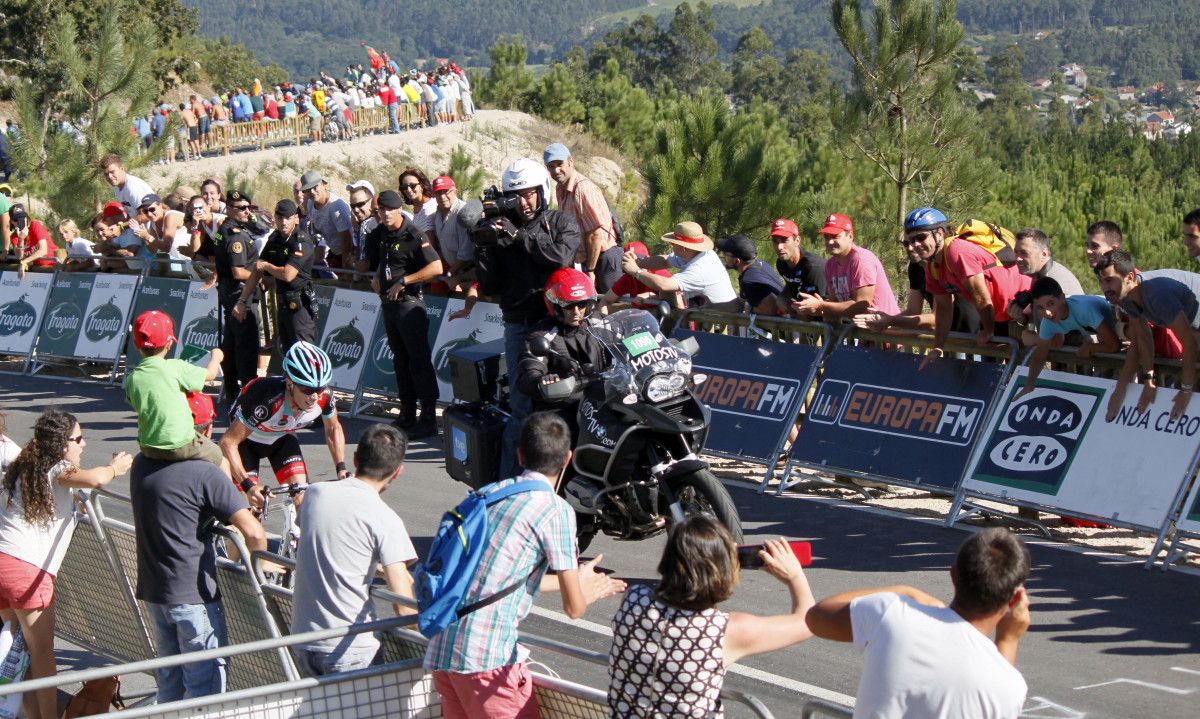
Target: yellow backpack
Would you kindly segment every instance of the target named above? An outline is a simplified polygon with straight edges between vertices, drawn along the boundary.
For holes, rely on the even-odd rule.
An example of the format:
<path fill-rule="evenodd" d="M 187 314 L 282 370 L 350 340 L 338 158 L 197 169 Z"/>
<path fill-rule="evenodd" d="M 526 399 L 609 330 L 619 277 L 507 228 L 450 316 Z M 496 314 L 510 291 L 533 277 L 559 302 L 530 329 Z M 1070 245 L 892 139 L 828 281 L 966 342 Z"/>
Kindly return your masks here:
<path fill-rule="evenodd" d="M 1016 265 L 1015 244 L 1015 236 L 1010 230 L 991 223 L 973 219 L 969 219 L 957 228 L 955 235 L 947 239 L 947 245 L 954 240 L 964 240 L 980 246 L 994 256 L 995 262 L 991 267 L 999 266 L 1010 267 Z M 937 279 L 937 266 L 931 263 L 930 268 L 933 278 Z"/>

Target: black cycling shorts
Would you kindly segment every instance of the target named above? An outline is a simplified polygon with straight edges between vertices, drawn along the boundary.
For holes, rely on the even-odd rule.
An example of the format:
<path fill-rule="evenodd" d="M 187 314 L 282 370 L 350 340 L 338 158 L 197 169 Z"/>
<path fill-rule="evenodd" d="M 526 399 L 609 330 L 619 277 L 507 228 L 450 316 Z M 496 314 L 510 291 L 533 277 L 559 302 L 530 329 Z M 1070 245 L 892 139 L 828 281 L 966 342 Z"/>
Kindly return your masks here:
<path fill-rule="evenodd" d="M 286 433 L 270 445 L 260 443 L 247 439 L 239 444 L 239 453 L 247 478 L 258 481 L 260 459 L 266 458 L 269 460 L 277 480 L 281 485 L 293 483 L 300 477 L 307 478 L 308 472 L 296 434 Z"/>

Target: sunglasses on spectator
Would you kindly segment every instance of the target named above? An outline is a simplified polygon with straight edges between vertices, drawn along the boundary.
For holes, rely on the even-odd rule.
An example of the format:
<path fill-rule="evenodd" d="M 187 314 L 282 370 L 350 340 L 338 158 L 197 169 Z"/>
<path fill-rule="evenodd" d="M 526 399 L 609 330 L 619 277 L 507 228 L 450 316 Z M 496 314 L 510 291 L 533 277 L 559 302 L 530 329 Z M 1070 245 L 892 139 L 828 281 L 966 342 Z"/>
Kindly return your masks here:
<path fill-rule="evenodd" d="M 229 207 L 235 211 L 245 211 L 251 208 L 251 204 L 247 204 L 243 205 L 233 205 Z"/>
<path fill-rule="evenodd" d="M 84 438 L 82 432 L 78 435 L 73 437 L 68 437 L 66 441 L 71 442 L 78 444 L 82 444 Z"/>
<path fill-rule="evenodd" d="M 906 247 L 909 246 L 919 244 L 923 242 L 932 235 L 928 231 L 907 236 L 901 239 L 901 244 Z"/>
<path fill-rule="evenodd" d="M 369 200 L 365 200 L 355 203 L 351 203 L 351 207 L 354 209 L 360 209 L 370 204 L 372 200 L 368 199 Z"/>
<path fill-rule="evenodd" d="M 191 207 L 192 212 L 195 213 L 203 212 L 207 209 L 205 205 L 196 205 Z"/>
<path fill-rule="evenodd" d="M 418 183 L 406 183 L 400 186 L 404 189 L 414 189 L 422 186 Z"/>

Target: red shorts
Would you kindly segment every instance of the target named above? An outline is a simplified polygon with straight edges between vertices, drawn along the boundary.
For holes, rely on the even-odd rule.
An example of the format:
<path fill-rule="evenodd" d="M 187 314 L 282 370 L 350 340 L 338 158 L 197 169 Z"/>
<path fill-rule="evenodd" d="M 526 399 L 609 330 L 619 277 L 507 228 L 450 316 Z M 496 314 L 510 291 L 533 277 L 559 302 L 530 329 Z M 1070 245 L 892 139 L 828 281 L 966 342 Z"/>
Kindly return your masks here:
<path fill-rule="evenodd" d="M 502 667 L 489 671 L 475 673 L 433 672 L 435 687 L 442 698 L 442 716 L 446 719 L 473 719 L 481 717 L 492 719 L 540 719 L 540 712 L 533 694 L 533 681 L 527 665 L 522 663 Z"/>
<path fill-rule="evenodd" d="M 32 610 L 43 609 L 51 605 L 54 595 L 54 577 L 38 567 L 4 553 L 0 553 L 0 609 L 13 609 Z"/>

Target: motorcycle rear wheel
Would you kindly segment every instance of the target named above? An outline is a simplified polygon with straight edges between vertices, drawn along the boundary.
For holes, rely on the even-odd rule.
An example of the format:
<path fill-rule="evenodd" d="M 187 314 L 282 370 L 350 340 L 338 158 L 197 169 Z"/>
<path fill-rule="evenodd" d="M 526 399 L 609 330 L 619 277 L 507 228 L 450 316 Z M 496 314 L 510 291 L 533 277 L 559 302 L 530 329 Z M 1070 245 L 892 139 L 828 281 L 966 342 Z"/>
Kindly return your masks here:
<path fill-rule="evenodd" d="M 728 529 L 735 543 L 741 543 L 743 539 L 743 532 L 738 511 L 724 485 L 708 470 L 699 470 L 679 478 L 673 484 L 673 489 L 685 516 L 704 514 L 714 517 Z"/>

